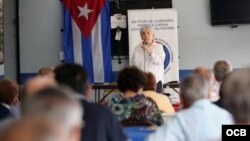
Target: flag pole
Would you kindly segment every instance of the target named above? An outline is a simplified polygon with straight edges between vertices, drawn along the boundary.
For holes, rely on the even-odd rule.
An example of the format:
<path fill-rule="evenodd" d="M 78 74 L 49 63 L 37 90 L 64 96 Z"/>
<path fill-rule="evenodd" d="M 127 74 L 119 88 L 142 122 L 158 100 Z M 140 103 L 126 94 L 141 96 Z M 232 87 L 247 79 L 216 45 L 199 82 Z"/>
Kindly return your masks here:
<path fill-rule="evenodd" d="M 19 84 L 21 84 L 20 75 L 21 71 L 20 73 L 20 33 L 19 18 L 19 0 L 16 0 L 16 79 Z"/>

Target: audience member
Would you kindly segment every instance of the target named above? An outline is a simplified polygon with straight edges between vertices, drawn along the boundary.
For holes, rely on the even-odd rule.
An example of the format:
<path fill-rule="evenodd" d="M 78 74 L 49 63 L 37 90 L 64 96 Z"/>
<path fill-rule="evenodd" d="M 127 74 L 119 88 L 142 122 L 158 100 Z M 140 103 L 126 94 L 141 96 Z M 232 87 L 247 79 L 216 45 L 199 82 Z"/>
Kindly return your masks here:
<path fill-rule="evenodd" d="M 134 66 L 130 67 L 125 68 L 119 72 L 117 84 L 118 84 L 119 91 L 123 93 L 117 95 L 110 99 L 107 103 L 107 105 L 112 111 L 116 116 L 118 120 L 122 122 L 124 126 L 125 125 L 147 122 L 149 122 L 156 125 L 160 125 L 164 122 L 162 118 L 161 113 L 156 104 L 152 99 L 144 96 L 143 92 L 143 88 L 146 83 L 147 79 L 147 78 L 142 71 L 138 68 Z"/>
<path fill-rule="evenodd" d="M 3 141 L 70 141 L 66 136 L 64 129 L 57 121 L 45 118 L 46 117 L 25 117 L 27 118 L 23 118 L 16 120 L 12 121 L 4 126 L 6 127 L 0 130 L 0 140 Z"/>
<path fill-rule="evenodd" d="M 80 104 L 76 99 L 72 97 L 71 93 L 73 93 L 74 92 L 69 90 L 63 87 L 56 88 L 54 87 L 49 87 L 37 92 L 32 96 L 24 100 L 22 108 L 22 115 L 23 117 L 32 116 L 44 116 L 57 121 L 65 128 L 67 132 L 66 132 L 68 139 L 68 141 L 80 141 L 81 134 L 81 130 L 83 123 L 82 118 L 83 114 L 83 110 Z"/>
<path fill-rule="evenodd" d="M 0 81 L 0 121 L 9 117 L 13 117 L 15 116 L 12 110 L 12 106 L 13 107 L 19 103 L 19 98 L 18 100 L 19 94 L 19 87 L 17 83 L 15 81 L 7 79 L 4 79 Z"/>
<path fill-rule="evenodd" d="M 224 95 L 225 95 L 223 91 L 224 86 L 225 88 L 225 84 L 224 80 L 228 79 L 226 78 L 233 72 L 228 72 L 230 73 L 225 74 L 222 80 L 222 82 L 220 82 L 220 84 L 219 88 L 220 86 L 219 91 L 219 99 L 217 101 L 213 102 L 214 104 L 224 109 L 226 109 L 225 106 L 224 102 L 223 104 Z"/>
<path fill-rule="evenodd" d="M 209 90 L 208 99 L 213 102 L 214 101 L 218 100 L 218 94 L 213 91 L 214 86 L 215 82 L 215 80 L 214 76 L 213 71 L 205 67 L 199 66 L 201 67 L 196 67 L 193 72 L 193 74 L 196 74 L 201 76 L 208 80 L 209 84 Z"/>
<path fill-rule="evenodd" d="M 152 75 L 154 74 L 150 72 L 146 72 L 144 73 L 147 78 L 147 82 L 143 89 L 143 93 L 145 96 L 150 98 L 154 100 L 156 103 L 158 107 L 162 112 L 169 113 L 174 113 L 175 111 L 168 97 L 164 95 L 160 94 L 156 92 L 156 80 L 154 75 Z"/>
<path fill-rule="evenodd" d="M 222 101 L 224 102 L 225 106 L 226 109 L 233 115 L 235 123 L 238 124 L 245 124 L 249 125 L 250 123 L 250 75 L 250 68 L 244 68 L 233 72 L 226 76 L 222 83 L 223 87 L 221 87 L 221 89 L 223 93 L 223 97 Z"/>
<path fill-rule="evenodd" d="M 38 91 L 43 89 L 47 87 L 52 87 L 57 85 L 57 84 L 54 79 L 52 79 L 48 77 L 40 76 L 37 76 L 33 77 L 27 80 L 22 88 L 21 96 L 20 100 L 21 98 L 20 104 L 19 104 L 14 107 L 13 106 L 13 111 L 15 111 L 15 115 L 16 117 L 20 117 L 21 115 L 20 110 L 20 106 L 22 106 L 22 101 L 23 101 L 27 98 L 32 96 Z"/>
<path fill-rule="evenodd" d="M 233 71 L 232 67 L 230 62 L 226 60 L 219 60 L 215 62 L 214 65 L 213 69 L 214 73 L 215 81 L 216 79 L 214 87 L 214 91 L 219 97 L 219 94 L 220 86 L 224 76 L 228 73 L 232 71 Z"/>
<path fill-rule="evenodd" d="M 28 79 L 25 83 L 23 87 L 23 95 L 24 99 L 26 97 L 32 96 L 34 93 L 47 87 L 56 86 L 57 84 L 55 80 L 51 78 L 42 76 L 35 76 L 35 77 Z"/>
<path fill-rule="evenodd" d="M 221 132 L 222 128 L 221 128 L 223 124 L 231 124 L 233 123 L 231 115 L 225 110 L 218 107 L 210 102 L 207 98 L 209 92 L 210 86 L 209 82 L 203 77 L 199 75 L 192 75 L 187 77 L 181 82 L 180 89 L 181 94 L 180 97 L 183 105 L 183 109 L 176 113 L 176 114 L 168 123 L 164 125 L 155 132 L 148 137 L 148 141 L 206 141 L 221 140 Z"/>
<path fill-rule="evenodd" d="M 83 135 L 81 139 L 83 141 L 123 141 L 127 140 L 127 136 L 125 135 L 121 126 L 109 109 L 108 109 L 104 106 L 96 103 L 92 103 L 87 100 L 91 92 L 91 87 L 88 83 L 88 76 L 86 70 L 81 66 L 77 64 L 62 64 L 58 66 L 54 69 L 55 74 L 55 78 L 59 83 L 59 84 L 68 86 L 74 90 L 75 92 L 74 96 L 79 100 L 84 108 L 84 114 L 83 118 L 86 123 L 85 127 L 82 130 L 82 135 Z"/>
<path fill-rule="evenodd" d="M 38 70 L 38 75 L 43 76 L 47 76 L 53 78 L 54 78 L 54 75 L 53 68 L 49 67 L 43 67 Z"/>

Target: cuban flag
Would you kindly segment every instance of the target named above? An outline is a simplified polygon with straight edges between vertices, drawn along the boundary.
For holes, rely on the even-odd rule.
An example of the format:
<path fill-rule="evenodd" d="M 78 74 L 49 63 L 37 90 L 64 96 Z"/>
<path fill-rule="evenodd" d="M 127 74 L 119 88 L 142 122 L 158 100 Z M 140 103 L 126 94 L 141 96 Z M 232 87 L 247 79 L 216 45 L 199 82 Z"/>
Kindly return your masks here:
<path fill-rule="evenodd" d="M 91 83 L 95 83 L 110 82 L 112 79 L 111 47 L 110 26 L 110 8 L 108 0 L 63 0 L 64 24 L 64 52 L 65 62 L 70 63 L 76 63 L 81 64 L 88 70 L 89 79 Z"/>

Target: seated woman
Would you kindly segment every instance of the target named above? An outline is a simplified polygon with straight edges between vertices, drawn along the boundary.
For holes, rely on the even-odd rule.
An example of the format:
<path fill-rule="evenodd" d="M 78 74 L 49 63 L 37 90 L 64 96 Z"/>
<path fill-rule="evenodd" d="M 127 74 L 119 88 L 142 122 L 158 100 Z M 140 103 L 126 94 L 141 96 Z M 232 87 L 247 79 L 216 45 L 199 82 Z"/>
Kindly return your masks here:
<path fill-rule="evenodd" d="M 143 74 L 145 74 L 147 78 L 147 82 L 143 89 L 143 92 L 145 96 L 150 98 L 154 100 L 161 111 L 165 113 L 175 113 L 175 111 L 168 97 L 162 94 L 157 93 L 156 90 L 156 80 L 154 75 L 150 72 L 146 72 Z"/>
<path fill-rule="evenodd" d="M 163 123 L 163 119 L 161 115 L 161 113 L 156 104 L 153 100 L 144 96 L 142 92 L 144 86 L 147 80 L 146 76 L 144 74 L 141 70 L 134 66 L 130 67 L 128 67 L 121 70 L 118 76 L 118 82 L 117 80 L 118 87 L 121 93 L 123 94 L 119 94 L 115 96 L 109 100 L 105 103 L 111 110 L 115 115 L 118 120 L 124 125 L 148 125 L 160 125 Z"/>

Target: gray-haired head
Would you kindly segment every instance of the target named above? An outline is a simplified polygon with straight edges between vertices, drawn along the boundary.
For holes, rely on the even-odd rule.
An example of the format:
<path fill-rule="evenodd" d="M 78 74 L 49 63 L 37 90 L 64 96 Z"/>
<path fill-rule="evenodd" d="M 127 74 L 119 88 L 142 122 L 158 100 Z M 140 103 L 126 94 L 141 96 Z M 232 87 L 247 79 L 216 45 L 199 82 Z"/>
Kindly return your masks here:
<path fill-rule="evenodd" d="M 209 91 L 210 88 L 209 83 L 207 79 L 199 75 L 191 75 L 187 77 L 181 82 L 180 88 L 181 92 L 181 99 L 183 103 L 183 107 L 186 108 L 190 106 L 195 102 L 200 99 L 203 99 L 208 97 Z"/>
<path fill-rule="evenodd" d="M 217 61 L 216 61 L 213 67 L 214 75 L 215 75 L 215 79 L 219 82 L 220 82 L 222 81 L 224 76 L 228 73 L 232 71 L 232 67 L 230 62 L 226 60 L 219 60 Z"/>
<path fill-rule="evenodd" d="M 140 29 L 140 34 L 141 34 L 146 30 L 151 32 L 154 33 L 154 29 L 150 24 L 147 24 L 143 25 Z"/>
<path fill-rule="evenodd" d="M 226 109 L 232 114 L 234 118 L 236 123 L 246 124 L 250 124 L 250 68 L 244 68 L 239 70 L 232 72 L 228 75 L 226 77 L 223 81 L 223 87 L 221 87 L 221 90 L 223 94 L 223 99 L 222 99 L 225 105 Z"/>
<path fill-rule="evenodd" d="M 81 106 L 78 101 L 74 98 L 72 94 L 69 94 L 73 92 L 67 88 L 63 87 L 58 88 L 54 87 L 48 87 L 36 93 L 31 97 L 27 98 L 23 103 L 22 108 L 22 112 L 23 116 L 41 115 L 45 115 L 50 118 L 56 119 L 68 129 L 70 130 L 75 127 L 77 127 L 81 128 L 83 122 L 82 120 L 83 110 Z"/>
<path fill-rule="evenodd" d="M 211 91 L 214 85 L 215 79 L 214 80 L 214 75 L 213 71 L 206 67 L 198 66 L 200 67 L 196 67 L 193 72 L 193 74 L 202 76 L 203 77 L 208 80 L 210 88 Z"/>
<path fill-rule="evenodd" d="M 142 41 L 143 45 L 151 45 L 153 43 L 154 39 L 154 34 L 153 27 L 150 25 L 143 25 L 140 30 L 140 34 Z"/>
<path fill-rule="evenodd" d="M 34 116 L 30 117 L 21 117 L 23 118 L 13 120 L 7 124 L 6 124 L 2 130 L 0 130 L 0 140 L 3 141 L 69 141 L 69 136 L 67 136 L 66 132 L 67 132 L 64 128 L 58 121 L 41 116 L 37 117 L 38 116 Z"/>

